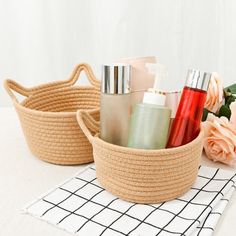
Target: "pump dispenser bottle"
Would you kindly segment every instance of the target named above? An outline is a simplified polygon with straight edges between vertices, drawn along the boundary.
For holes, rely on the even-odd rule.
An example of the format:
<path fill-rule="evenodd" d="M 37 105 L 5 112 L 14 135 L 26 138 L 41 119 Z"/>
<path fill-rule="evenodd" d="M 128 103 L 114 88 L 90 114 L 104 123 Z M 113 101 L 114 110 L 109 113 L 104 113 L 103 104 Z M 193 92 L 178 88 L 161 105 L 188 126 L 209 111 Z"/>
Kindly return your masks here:
<path fill-rule="evenodd" d="M 131 118 L 130 128 L 129 133 L 128 147 L 136 148 L 141 149 L 158 149 L 165 148 L 167 140 L 168 134 L 169 126 L 171 111 L 170 109 L 164 106 L 165 102 L 165 95 L 161 94 L 154 89 L 152 89 L 144 93 L 143 103 L 135 105 Z"/>
<path fill-rule="evenodd" d="M 159 93 L 151 92 L 146 92 L 144 95 L 143 103 L 138 104 L 134 106 L 133 112 L 131 116 L 128 146 L 133 148 L 150 149 L 156 149 L 165 148 L 166 146 L 170 120 L 171 110 L 164 106 L 165 102 L 165 95 L 157 94 Z"/>
<path fill-rule="evenodd" d="M 174 90 L 171 90 L 170 87 L 172 83 L 171 82 L 169 78 L 169 75 L 167 67 L 159 63 L 146 63 L 146 66 L 150 74 L 152 74 L 156 76 L 155 81 L 154 88 L 155 86 L 158 90 L 159 91 L 166 95 L 166 97 L 165 106 L 171 109 L 172 110 L 171 114 L 171 118 L 170 127 L 175 117 L 179 102 L 181 93 L 180 92 L 177 88 L 178 88 L 178 85 L 174 87 Z"/>

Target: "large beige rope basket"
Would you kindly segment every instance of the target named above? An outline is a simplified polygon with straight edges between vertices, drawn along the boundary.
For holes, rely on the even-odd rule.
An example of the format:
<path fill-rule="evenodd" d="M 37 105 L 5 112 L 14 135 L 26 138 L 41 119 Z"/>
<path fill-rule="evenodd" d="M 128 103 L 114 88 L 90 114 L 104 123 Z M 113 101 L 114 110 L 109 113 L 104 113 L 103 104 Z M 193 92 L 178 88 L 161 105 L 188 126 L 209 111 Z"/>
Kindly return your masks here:
<path fill-rule="evenodd" d="M 57 164 L 70 165 L 86 163 L 93 161 L 92 151 L 92 147 L 82 131 L 79 127 L 76 118 L 76 110 L 83 109 L 87 110 L 94 109 L 99 107 L 100 82 L 95 77 L 89 65 L 85 64 L 78 64 L 75 68 L 71 76 L 68 80 L 54 82 L 31 88 L 26 88 L 11 80 L 5 80 L 4 84 L 7 91 L 13 101 L 14 106 L 18 114 L 25 137 L 31 152 L 36 156 L 45 161 Z M 92 86 L 76 86 L 75 84 L 80 75 L 83 70 Z M 22 94 L 26 98 L 20 103 L 14 93 Z M 92 118 L 96 119 L 96 115 Z"/>
<path fill-rule="evenodd" d="M 201 131 L 197 138 L 186 145 L 176 148 L 156 150 L 145 150 L 128 148 L 115 145 L 106 142 L 100 139 L 98 134 L 90 133 L 95 130 L 99 131 L 99 122 L 93 118 L 94 114 L 99 112 L 98 110 L 89 112 L 81 111 L 77 112 L 77 119 L 80 126 L 91 143 L 93 147 L 93 152 L 96 169 L 96 174 L 99 181 L 104 188 L 113 194 L 125 200 L 138 203 L 157 203 L 170 200 L 180 196 L 187 192 L 194 182 L 197 176 L 203 145 L 203 131 Z"/>

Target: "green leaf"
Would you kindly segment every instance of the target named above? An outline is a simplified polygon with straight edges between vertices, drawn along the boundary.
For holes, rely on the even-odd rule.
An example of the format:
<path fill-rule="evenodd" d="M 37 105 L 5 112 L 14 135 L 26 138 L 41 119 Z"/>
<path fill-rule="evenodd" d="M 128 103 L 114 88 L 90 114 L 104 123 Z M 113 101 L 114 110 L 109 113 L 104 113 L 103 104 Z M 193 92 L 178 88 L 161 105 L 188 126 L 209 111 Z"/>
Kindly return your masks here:
<path fill-rule="evenodd" d="M 207 118 L 209 113 L 216 115 L 214 116 L 219 116 L 217 114 L 212 112 L 209 110 L 205 108 L 203 110 L 202 122 L 206 121 Z"/>
<path fill-rule="evenodd" d="M 232 95 L 231 95 L 227 97 L 225 97 L 225 105 L 229 107 L 231 103 L 235 101 L 236 99 L 236 97 Z"/>
<path fill-rule="evenodd" d="M 229 107 L 225 105 L 222 105 L 219 111 L 219 117 L 224 116 L 228 118 L 229 120 L 231 116 L 231 111 Z"/>
<path fill-rule="evenodd" d="M 232 93 L 232 94 L 236 94 L 236 84 L 233 84 L 225 88 L 226 91 Z"/>
<path fill-rule="evenodd" d="M 224 88 L 223 92 L 224 90 L 224 97 L 226 98 L 232 95 L 232 93 L 226 88 Z"/>
<path fill-rule="evenodd" d="M 210 110 L 208 110 L 205 108 L 204 107 L 202 119 L 203 122 L 206 121 L 209 111 Z"/>

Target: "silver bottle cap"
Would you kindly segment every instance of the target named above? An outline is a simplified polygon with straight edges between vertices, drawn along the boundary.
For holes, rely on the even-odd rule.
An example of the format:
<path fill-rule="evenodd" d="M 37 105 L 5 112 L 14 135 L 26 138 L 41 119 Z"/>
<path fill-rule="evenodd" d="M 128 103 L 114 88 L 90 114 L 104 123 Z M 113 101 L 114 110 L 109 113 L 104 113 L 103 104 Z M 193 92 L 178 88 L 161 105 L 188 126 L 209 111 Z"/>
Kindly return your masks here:
<path fill-rule="evenodd" d="M 123 64 L 117 63 L 118 64 L 103 65 L 102 68 L 102 74 L 101 91 L 102 93 L 111 94 L 123 94 L 130 93 L 130 86 L 131 70 L 131 66 L 127 64 Z"/>
<path fill-rule="evenodd" d="M 211 76 L 211 73 L 204 72 L 198 71 L 200 70 L 189 69 L 187 75 L 185 86 L 192 88 L 196 88 L 205 91 L 209 90 L 208 89 L 209 84 Z"/>

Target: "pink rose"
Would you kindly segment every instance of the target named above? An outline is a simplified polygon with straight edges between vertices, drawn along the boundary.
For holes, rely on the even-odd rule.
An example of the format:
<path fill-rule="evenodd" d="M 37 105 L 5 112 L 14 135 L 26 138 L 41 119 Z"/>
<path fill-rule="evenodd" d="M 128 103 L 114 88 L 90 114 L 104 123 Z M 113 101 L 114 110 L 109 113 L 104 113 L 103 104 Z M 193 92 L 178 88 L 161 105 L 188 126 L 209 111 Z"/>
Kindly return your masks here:
<path fill-rule="evenodd" d="M 233 101 L 230 105 L 230 107 L 231 113 L 230 122 L 234 124 L 235 128 L 236 126 L 236 100 L 234 103 Z"/>
<path fill-rule="evenodd" d="M 224 97 L 223 90 L 223 86 L 222 81 L 218 73 L 214 72 L 213 72 L 211 77 L 208 90 L 207 95 L 205 106 L 205 108 L 214 113 L 218 112 L 220 108 L 223 103 L 223 95 Z"/>
<path fill-rule="evenodd" d="M 218 161 L 223 163 L 232 165 L 236 164 L 236 128 L 235 123 L 231 123 L 226 117 L 222 117 L 218 118 L 212 114 L 208 114 L 208 116 L 207 120 L 203 123 L 203 127 L 205 132 L 204 143 L 204 147 L 206 154 L 208 158 L 213 160 L 214 161 Z M 234 120 L 236 113 L 236 109 L 232 110 L 233 118 Z M 231 105 L 235 108 L 235 104 Z"/>

